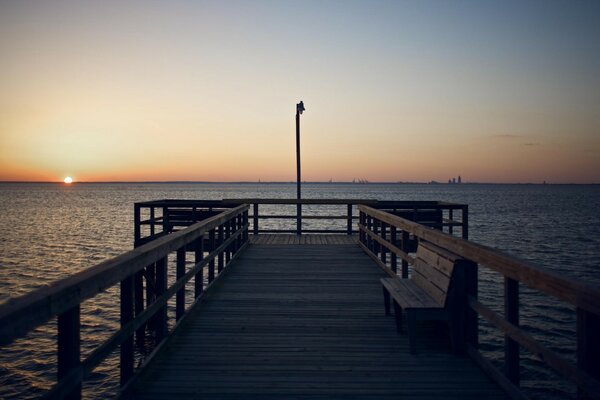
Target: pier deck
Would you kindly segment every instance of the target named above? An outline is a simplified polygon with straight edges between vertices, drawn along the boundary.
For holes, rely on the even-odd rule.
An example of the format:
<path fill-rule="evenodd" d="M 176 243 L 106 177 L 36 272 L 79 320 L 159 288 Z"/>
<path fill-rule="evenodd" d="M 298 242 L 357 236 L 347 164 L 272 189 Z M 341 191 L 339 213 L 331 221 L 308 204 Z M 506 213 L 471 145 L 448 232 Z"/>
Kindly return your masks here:
<path fill-rule="evenodd" d="M 410 355 L 407 334 L 397 335 L 393 318 L 384 316 L 380 280 L 386 274 L 355 244 L 352 236 L 303 236 L 300 241 L 295 235 L 261 235 L 254 239 L 244 252 L 206 294 L 205 299 L 194 308 L 163 349 L 141 373 L 130 395 L 137 399 L 209 398 L 213 399 L 254 398 L 381 398 L 447 398 L 505 398 L 503 393 L 469 358 L 452 355 L 445 335 L 434 335 L 435 326 L 422 326 L 426 334 L 419 337 L 418 354 Z"/>

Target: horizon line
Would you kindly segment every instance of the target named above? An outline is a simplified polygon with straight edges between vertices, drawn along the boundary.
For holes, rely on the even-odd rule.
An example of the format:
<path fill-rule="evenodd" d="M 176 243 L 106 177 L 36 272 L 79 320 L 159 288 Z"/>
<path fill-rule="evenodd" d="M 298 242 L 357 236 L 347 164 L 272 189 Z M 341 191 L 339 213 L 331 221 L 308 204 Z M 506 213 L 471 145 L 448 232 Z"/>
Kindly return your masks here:
<path fill-rule="evenodd" d="M 62 181 L 38 181 L 16 180 L 0 180 L 0 183 L 24 183 L 73 185 L 80 184 L 296 184 L 296 181 L 201 181 L 185 180 L 131 181 L 77 181 L 67 184 Z M 302 184 L 346 184 L 363 185 L 384 184 L 445 185 L 451 186 L 472 185 L 570 185 L 600 185 L 600 182 L 579 183 L 569 182 L 487 182 L 468 182 L 454 183 L 434 181 L 425 182 L 421 181 L 370 181 L 364 182 L 342 181 L 303 181 Z"/>

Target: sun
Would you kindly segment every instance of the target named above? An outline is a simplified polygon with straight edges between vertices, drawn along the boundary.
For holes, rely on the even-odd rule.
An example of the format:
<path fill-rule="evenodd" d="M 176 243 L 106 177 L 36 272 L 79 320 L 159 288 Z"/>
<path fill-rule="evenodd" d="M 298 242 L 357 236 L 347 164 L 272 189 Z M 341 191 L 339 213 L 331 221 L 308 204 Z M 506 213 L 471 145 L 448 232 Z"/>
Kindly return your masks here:
<path fill-rule="evenodd" d="M 64 183 L 67 184 L 71 184 L 73 181 L 72 177 L 68 176 L 64 178 Z"/>

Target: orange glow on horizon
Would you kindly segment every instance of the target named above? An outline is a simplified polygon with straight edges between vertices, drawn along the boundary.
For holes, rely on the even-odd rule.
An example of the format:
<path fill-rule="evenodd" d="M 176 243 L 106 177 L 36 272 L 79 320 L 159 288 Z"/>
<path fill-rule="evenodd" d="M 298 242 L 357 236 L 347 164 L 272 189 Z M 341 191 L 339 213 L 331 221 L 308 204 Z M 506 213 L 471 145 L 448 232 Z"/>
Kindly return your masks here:
<path fill-rule="evenodd" d="M 0 181 L 33 181 L 62 182 L 66 174 L 77 176 L 77 182 L 142 181 L 264 181 L 295 182 L 295 105 L 302 99 L 307 107 L 301 118 L 302 180 L 315 181 L 443 182 L 460 174 L 465 182 L 600 183 L 600 115 L 597 110 L 600 87 L 595 66 L 600 65 L 597 39 L 600 29 L 588 4 L 530 4 L 526 7 L 486 5 L 464 7 L 449 3 L 438 4 L 394 2 L 372 5 L 367 2 L 348 3 L 342 16 L 334 3 L 308 3 L 298 10 L 286 1 L 267 5 L 262 2 L 187 2 L 172 8 L 168 3 L 100 2 L 80 5 L 36 1 L 0 3 L 0 54 L 4 62 L 0 81 Z M 554 12 L 563 25 L 556 26 L 547 15 Z M 562 15 L 579 15 L 573 26 Z"/>

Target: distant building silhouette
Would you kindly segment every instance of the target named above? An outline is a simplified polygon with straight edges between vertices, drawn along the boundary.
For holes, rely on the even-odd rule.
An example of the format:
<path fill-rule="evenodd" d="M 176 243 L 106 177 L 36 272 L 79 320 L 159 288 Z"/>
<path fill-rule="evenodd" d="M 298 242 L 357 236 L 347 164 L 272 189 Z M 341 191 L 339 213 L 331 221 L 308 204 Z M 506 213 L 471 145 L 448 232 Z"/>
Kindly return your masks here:
<path fill-rule="evenodd" d="M 460 184 L 462 183 L 462 179 L 460 175 L 457 177 L 455 177 L 448 179 L 448 184 Z"/>

